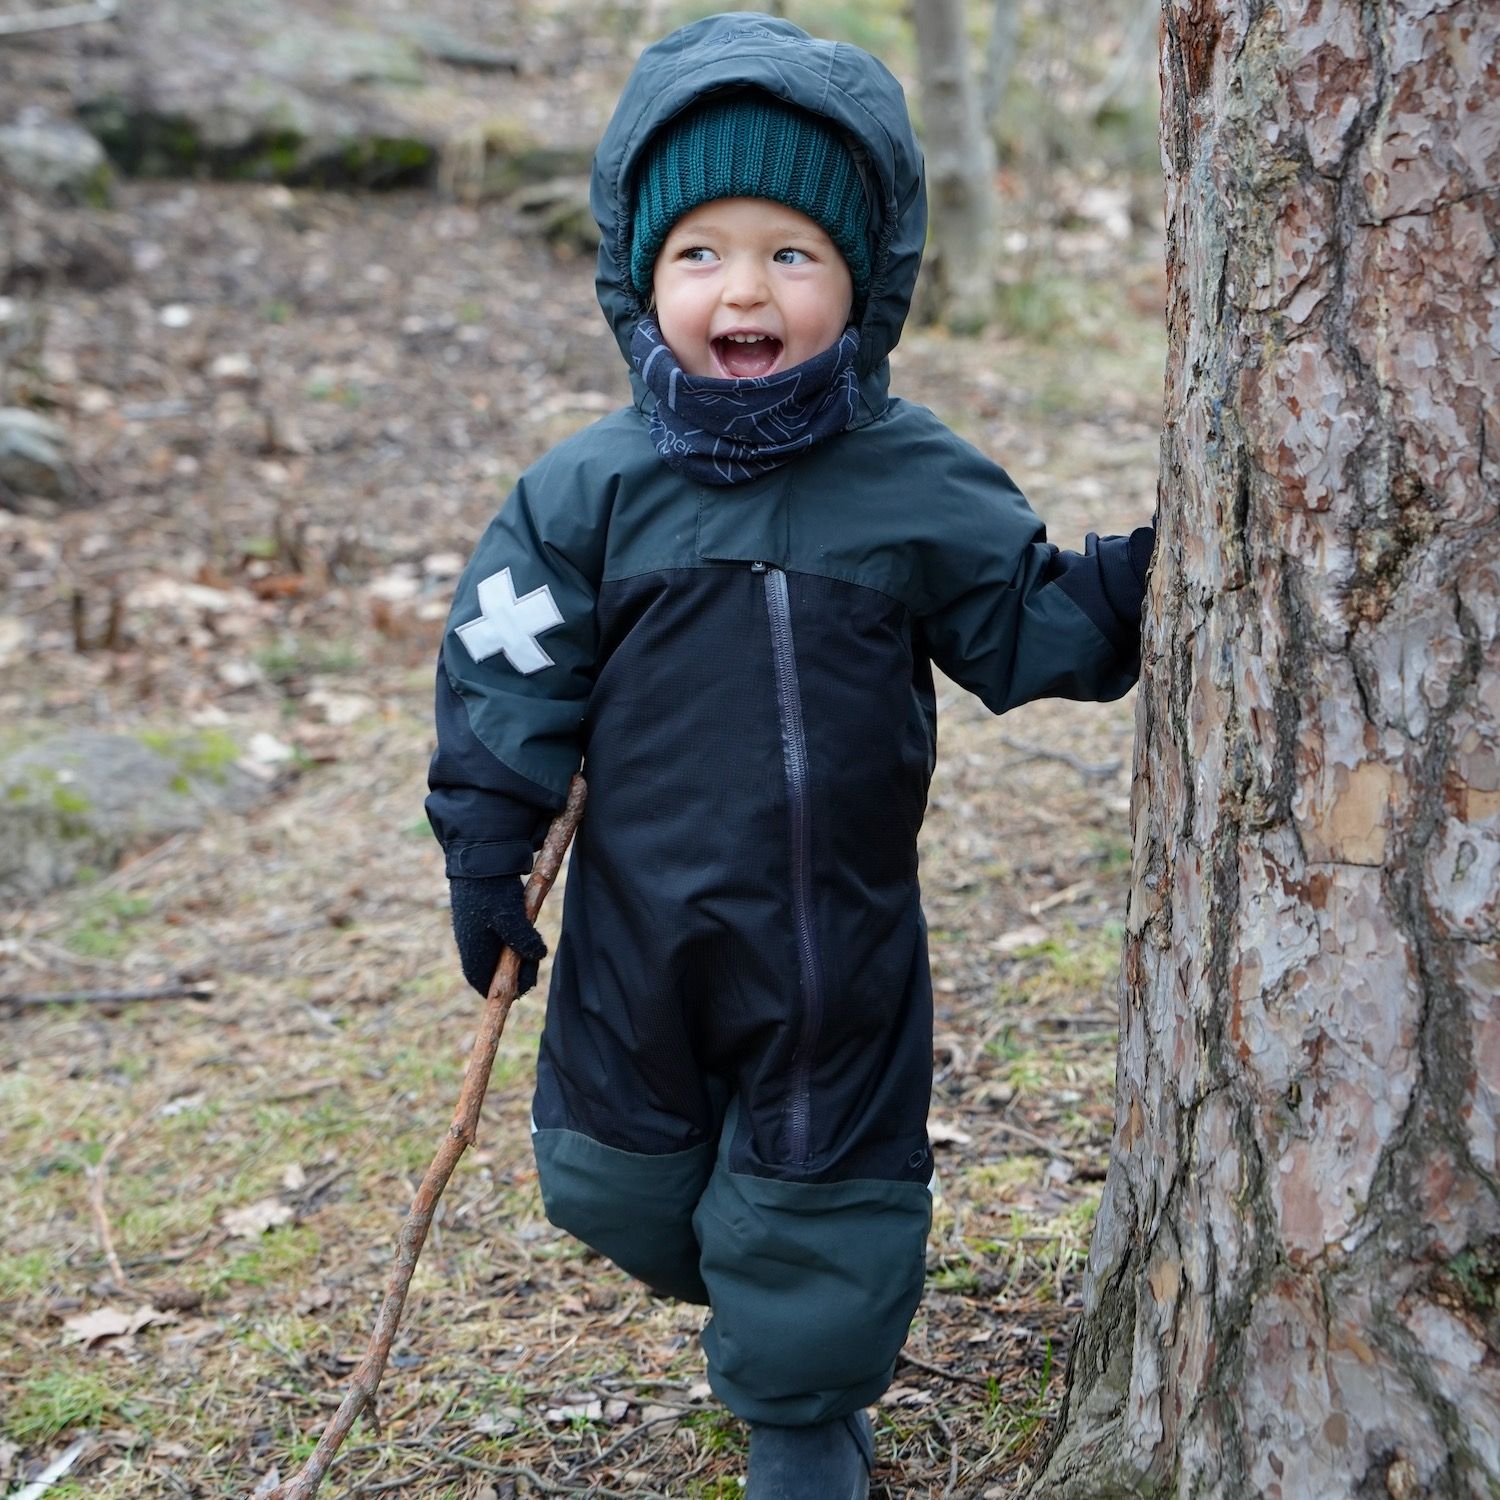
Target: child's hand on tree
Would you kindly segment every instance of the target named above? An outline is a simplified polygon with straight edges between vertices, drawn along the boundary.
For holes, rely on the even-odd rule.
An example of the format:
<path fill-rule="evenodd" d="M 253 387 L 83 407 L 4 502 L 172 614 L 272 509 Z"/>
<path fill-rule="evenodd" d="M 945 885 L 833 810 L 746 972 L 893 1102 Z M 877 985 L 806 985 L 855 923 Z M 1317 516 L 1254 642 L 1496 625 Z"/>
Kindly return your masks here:
<path fill-rule="evenodd" d="M 488 877 L 452 877 L 449 881 L 453 929 L 465 979 L 480 995 L 487 995 L 503 947 L 511 947 L 521 959 L 516 996 L 526 993 L 536 983 L 539 960 L 547 954 L 546 944 L 525 913 L 523 883 L 518 875 Z"/>

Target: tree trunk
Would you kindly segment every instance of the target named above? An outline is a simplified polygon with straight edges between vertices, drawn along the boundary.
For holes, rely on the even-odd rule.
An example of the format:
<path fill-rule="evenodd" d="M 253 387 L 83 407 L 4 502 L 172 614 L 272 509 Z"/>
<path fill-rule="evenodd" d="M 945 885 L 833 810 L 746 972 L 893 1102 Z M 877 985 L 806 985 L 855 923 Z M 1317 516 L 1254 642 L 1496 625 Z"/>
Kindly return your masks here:
<path fill-rule="evenodd" d="M 995 0 L 987 45 L 981 98 L 983 119 L 992 143 L 997 139 L 999 118 L 1019 50 L 1019 0 Z"/>
<path fill-rule="evenodd" d="M 963 0 L 917 0 L 913 6 L 927 176 L 932 211 L 927 273 L 934 281 L 937 315 L 958 332 L 973 332 L 985 326 L 993 312 L 997 250 L 995 222 L 995 146 L 982 117 L 977 83 L 969 64 L 969 48 Z"/>
<path fill-rule="evenodd" d="M 1500 502 L 1493 458 L 1500 446 L 1500 112 L 1495 99 L 1500 10 L 1491 0 L 1166 0 L 1163 47 L 1170 335 L 1158 553 L 1150 590 L 1135 765 L 1134 861 L 1124 965 L 1113 1157 L 1095 1227 L 1065 1411 L 1033 1500 L 1151 1494 L 1314 1499 L 1500 1495 Z"/>

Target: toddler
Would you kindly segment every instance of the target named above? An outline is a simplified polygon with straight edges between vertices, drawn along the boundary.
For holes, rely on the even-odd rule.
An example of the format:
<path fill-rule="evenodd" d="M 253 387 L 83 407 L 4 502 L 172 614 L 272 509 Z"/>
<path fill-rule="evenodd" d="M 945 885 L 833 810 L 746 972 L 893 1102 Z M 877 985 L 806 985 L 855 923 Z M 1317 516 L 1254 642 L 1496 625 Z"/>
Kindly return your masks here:
<path fill-rule="evenodd" d="M 915 850 L 935 754 L 934 664 L 998 712 L 1040 696 L 1112 700 L 1134 683 L 1150 527 L 1060 552 L 1006 473 L 923 409 L 888 395 L 888 357 L 906 317 L 926 233 L 923 163 L 898 83 L 871 55 L 744 12 L 687 25 L 642 54 L 597 152 L 592 184 L 599 298 L 632 372 L 634 402 L 559 445 L 522 475 L 461 578 L 439 664 L 429 816 L 446 852 L 455 934 L 466 978 L 483 993 L 504 944 L 519 952 L 528 986 L 545 947 L 523 913 L 520 879 L 581 762 L 590 796 L 573 855 L 538 1064 L 532 1135 L 547 1216 L 659 1293 L 710 1307 L 702 1339 L 713 1391 L 751 1426 L 747 1500 L 860 1500 L 873 1458 L 867 1408 L 885 1391 L 922 1290 L 933 1168 L 925 1127 L 931 1082 L 931 992 Z"/>

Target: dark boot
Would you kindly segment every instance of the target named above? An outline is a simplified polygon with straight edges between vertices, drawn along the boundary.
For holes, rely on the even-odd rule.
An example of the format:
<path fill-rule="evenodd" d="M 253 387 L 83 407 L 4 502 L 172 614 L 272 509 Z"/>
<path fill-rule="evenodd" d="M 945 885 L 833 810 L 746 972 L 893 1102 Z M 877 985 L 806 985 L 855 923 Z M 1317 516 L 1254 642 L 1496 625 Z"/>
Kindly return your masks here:
<path fill-rule="evenodd" d="M 874 1450 L 868 1413 L 861 1412 L 812 1427 L 787 1427 L 753 1423 L 751 1427 L 748 1476 L 744 1500 L 867 1500 Z"/>

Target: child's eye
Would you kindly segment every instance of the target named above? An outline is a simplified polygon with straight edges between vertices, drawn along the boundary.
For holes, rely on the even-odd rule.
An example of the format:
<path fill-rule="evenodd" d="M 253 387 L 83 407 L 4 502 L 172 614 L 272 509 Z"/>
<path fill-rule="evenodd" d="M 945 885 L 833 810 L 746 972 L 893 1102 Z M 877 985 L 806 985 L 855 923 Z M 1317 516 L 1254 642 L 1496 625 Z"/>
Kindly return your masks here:
<path fill-rule="evenodd" d="M 786 265 L 799 265 L 810 261 L 810 256 L 802 250 L 790 247 L 784 247 L 776 252 L 773 258 L 778 263 Z"/>
<path fill-rule="evenodd" d="M 692 263 L 707 263 L 714 258 L 714 252 L 706 246 L 690 246 L 679 252 L 679 258 Z"/>

